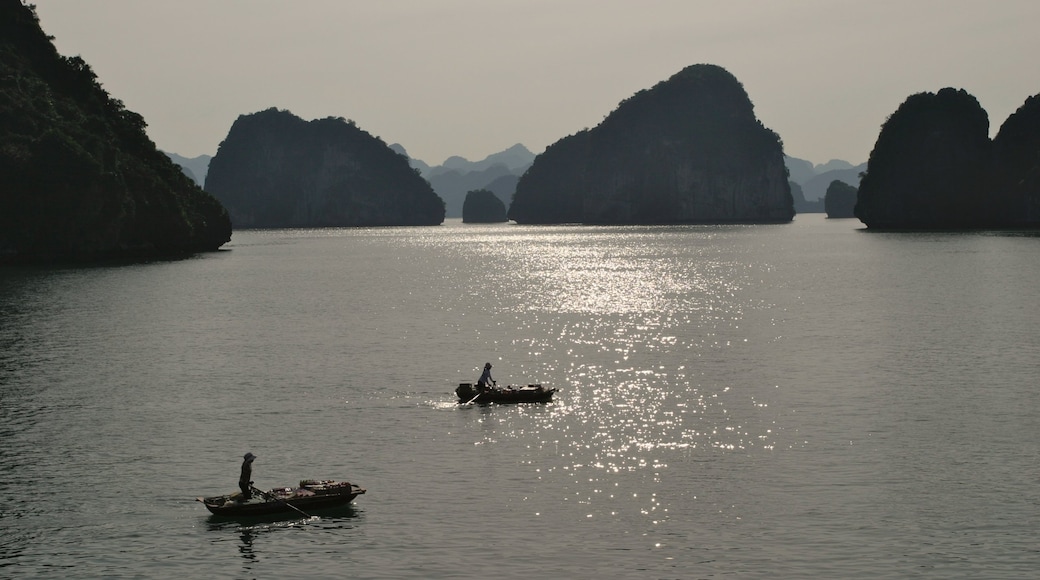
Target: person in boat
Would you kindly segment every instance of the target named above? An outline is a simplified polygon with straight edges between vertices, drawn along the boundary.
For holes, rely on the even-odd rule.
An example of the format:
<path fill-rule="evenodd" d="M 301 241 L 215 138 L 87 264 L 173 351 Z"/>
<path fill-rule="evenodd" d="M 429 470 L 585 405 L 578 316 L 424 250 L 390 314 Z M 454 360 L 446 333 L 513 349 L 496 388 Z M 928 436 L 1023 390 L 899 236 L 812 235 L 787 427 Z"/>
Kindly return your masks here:
<path fill-rule="evenodd" d="M 481 390 L 485 390 L 489 388 L 489 385 L 495 384 L 494 380 L 491 376 L 491 370 L 492 366 L 490 362 L 487 362 L 484 366 L 483 372 L 477 382 L 477 388 Z"/>
<path fill-rule="evenodd" d="M 256 456 L 250 452 L 247 452 L 244 456 L 239 482 L 239 487 L 241 491 L 243 501 L 249 500 L 251 497 L 251 487 L 253 483 L 251 480 L 251 474 L 252 464 Z"/>

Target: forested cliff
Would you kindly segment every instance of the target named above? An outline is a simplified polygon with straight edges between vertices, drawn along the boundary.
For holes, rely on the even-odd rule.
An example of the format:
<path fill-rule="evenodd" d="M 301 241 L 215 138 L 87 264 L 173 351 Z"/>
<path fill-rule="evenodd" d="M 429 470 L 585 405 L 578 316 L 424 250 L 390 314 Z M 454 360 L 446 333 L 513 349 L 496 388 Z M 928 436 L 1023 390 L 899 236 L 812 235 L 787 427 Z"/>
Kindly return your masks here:
<path fill-rule="evenodd" d="M 795 213 L 780 138 L 756 119 L 751 102 L 742 85 L 728 71 L 713 64 L 692 65 L 648 90 L 643 90 L 624 101 L 598 126 L 561 139 L 546 149 L 519 181 L 508 216 L 519 223 L 567 223 L 655 224 L 662 223 L 773 223 L 790 221 Z"/>
<path fill-rule="evenodd" d="M 0 263 L 20 263 L 157 257 L 217 249 L 231 238 L 231 227 L 225 208 L 196 185 L 146 136 L 144 119 L 104 91 L 90 66 L 79 57 L 62 57 L 42 29 L 34 10 L 17 0 L 0 0 Z"/>
<path fill-rule="evenodd" d="M 341 118 L 326 118 L 307 122 L 287 111 L 272 108 L 254 114 L 239 116 L 210 163 L 204 187 L 227 207 L 235 228 L 317 227 L 350 226 L 435 225 L 443 222 L 445 211 L 443 202 L 424 179 L 409 166 L 407 158 L 394 151 L 382 141 Z"/>

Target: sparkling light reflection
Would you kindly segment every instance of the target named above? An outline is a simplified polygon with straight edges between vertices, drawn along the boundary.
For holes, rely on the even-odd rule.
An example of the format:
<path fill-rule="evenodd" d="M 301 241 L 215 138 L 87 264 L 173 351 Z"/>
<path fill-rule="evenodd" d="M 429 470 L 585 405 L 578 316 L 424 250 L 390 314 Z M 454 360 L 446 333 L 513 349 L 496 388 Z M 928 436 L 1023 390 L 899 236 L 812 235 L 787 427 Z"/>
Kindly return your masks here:
<path fill-rule="evenodd" d="M 507 354 L 507 362 L 562 388 L 558 400 L 548 407 L 511 409 L 497 418 L 496 430 L 486 433 L 486 442 L 509 436 L 531 442 L 528 462 L 540 479 L 569 485 L 565 500 L 584 505 L 602 504 L 602 515 L 610 515 L 610 501 L 633 475 L 650 485 L 675 465 L 704 460 L 720 453 L 772 452 L 780 428 L 770 406 L 776 382 L 748 385 L 735 377 L 733 364 L 751 365 L 757 337 L 744 330 L 746 317 L 766 312 L 770 306 L 748 291 L 767 267 L 736 258 L 726 249 L 725 237 L 740 234 L 740 227 L 632 228 L 526 228 L 513 226 L 451 239 L 464 262 L 473 262 L 490 282 L 464 298 L 492 307 L 499 328 L 478 332 Z M 668 511 L 652 493 L 641 501 L 643 515 L 666 520 Z M 450 307 L 467 311 L 463 303 Z"/>

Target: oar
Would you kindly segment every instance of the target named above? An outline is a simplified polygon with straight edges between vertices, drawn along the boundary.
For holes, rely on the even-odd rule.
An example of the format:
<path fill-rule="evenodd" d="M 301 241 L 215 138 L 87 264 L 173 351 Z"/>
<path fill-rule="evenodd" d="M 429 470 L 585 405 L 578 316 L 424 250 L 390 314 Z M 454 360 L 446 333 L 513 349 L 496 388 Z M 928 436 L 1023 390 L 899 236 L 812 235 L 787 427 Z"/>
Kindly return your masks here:
<path fill-rule="evenodd" d="M 250 486 L 250 490 L 251 489 L 261 495 L 282 503 L 294 510 L 298 512 L 308 518 L 313 517 L 300 509 L 292 505 L 287 501 L 277 497 L 275 495 L 264 492 L 253 486 Z"/>
<path fill-rule="evenodd" d="M 470 405 L 472 403 L 483 393 L 479 391 L 478 392 L 476 396 L 475 396 L 464 404 L 464 406 Z"/>

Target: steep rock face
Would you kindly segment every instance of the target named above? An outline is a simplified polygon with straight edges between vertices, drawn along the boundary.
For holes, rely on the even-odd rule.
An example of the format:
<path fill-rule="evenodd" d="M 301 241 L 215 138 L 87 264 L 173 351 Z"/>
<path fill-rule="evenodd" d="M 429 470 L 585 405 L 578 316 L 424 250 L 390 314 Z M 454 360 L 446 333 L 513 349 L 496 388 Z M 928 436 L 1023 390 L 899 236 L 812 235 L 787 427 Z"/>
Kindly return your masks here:
<path fill-rule="evenodd" d="M 1021 107 L 1006 120 L 993 140 L 995 183 L 1007 198 L 1009 219 L 1013 220 L 1013 224 L 1028 226 L 1040 225 L 1040 94 L 1028 98 Z"/>
<path fill-rule="evenodd" d="M 464 223 L 499 223 L 507 221 L 505 205 L 493 192 L 485 189 L 469 191 L 465 198 L 462 210 L 462 219 Z"/>
<path fill-rule="evenodd" d="M 34 11 L 17 0 L 0 0 L 0 263 L 17 263 L 162 257 L 217 249 L 231 238 L 231 225 L 224 207 L 195 184 L 147 138 L 144 119 L 105 92 L 88 64 L 78 57 L 61 57 L 41 28 Z"/>
<path fill-rule="evenodd" d="M 850 218 L 854 217 L 854 209 L 857 199 L 857 188 L 839 180 L 833 180 L 826 191 L 824 198 L 824 206 L 828 218 Z"/>
<path fill-rule="evenodd" d="M 407 158 L 395 152 L 382 141 L 340 117 L 305 121 L 289 112 L 272 109 L 237 118 L 209 165 L 205 188 L 227 207 L 235 228 L 249 228 L 420 225 L 436 225 L 442 223 L 445 215 L 444 204 L 425 180 L 409 166 Z"/>
<path fill-rule="evenodd" d="M 599 126 L 559 140 L 536 158 L 530 169 L 520 178 L 508 215 L 519 223 L 563 223 L 567 222 L 620 224 L 761 222 L 766 223 L 789 222 L 795 213 L 780 138 L 755 119 L 752 104 L 741 84 L 728 72 L 715 65 L 694 65 L 622 102 Z"/>
<path fill-rule="evenodd" d="M 920 229 L 983 227 L 1000 224 L 997 200 L 987 193 L 991 190 L 990 175 L 991 146 L 988 135 L 989 127 L 988 117 L 975 98 L 963 90 L 945 88 L 936 93 L 920 93 L 910 96 L 884 124 L 868 161 L 868 168 L 860 184 L 855 215 L 870 228 L 887 229 Z"/>
<path fill-rule="evenodd" d="M 590 161 L 590 147 L 589 130 L 584 130 L 574 135 L 566 137 L 547 147 L 545 151 L 537 157 L 530 167 L 519 179 L 509 207 L 508 218 L 523 224 L 578 223 L 585 221 L 583 206 L 588 186 L 586 182 L 587 168 Z"/>

